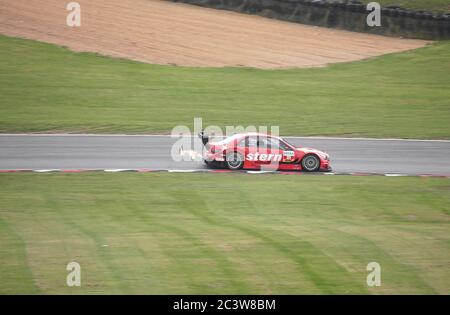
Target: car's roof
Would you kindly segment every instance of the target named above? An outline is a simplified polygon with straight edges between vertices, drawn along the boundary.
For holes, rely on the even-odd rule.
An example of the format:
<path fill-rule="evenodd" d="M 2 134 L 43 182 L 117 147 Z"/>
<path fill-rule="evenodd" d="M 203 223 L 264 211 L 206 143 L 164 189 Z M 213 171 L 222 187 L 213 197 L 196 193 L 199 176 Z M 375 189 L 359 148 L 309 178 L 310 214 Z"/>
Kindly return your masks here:
<path fill-rule="evenodd" d="M 245 133 L 237 133 L 229 136 L 219 141 L 217 141 L 211 142 L 215 144 L 228 143 L 232 141 L 239 140 L 247 136 L 251 136 L 268 137 L 274 138 L 280 140 L 282 140 L 281 137 L 276 136 L 268 134 L 255 132 L 249 132 Z"/>
<path fill-rule="evenodd" d="M 245 133 L 239 133 L 232 135 L 226 138 L 239 138 L 247 136 L 256 136 L 269 137 L 281 139 L 279 138 L 281 137 L 277 136 L 263 133 L 253 132 L 249 132 Z"/>

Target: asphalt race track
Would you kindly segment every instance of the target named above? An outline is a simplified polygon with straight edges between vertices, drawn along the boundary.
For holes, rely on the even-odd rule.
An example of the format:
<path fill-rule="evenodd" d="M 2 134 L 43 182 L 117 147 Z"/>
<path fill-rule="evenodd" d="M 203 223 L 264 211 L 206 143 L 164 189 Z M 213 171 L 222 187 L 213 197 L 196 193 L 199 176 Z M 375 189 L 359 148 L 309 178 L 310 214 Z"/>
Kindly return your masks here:
<path fill-rule="evenodd" d="M 173 144 L 177 140 L 167 136 L 86 135 L 0 135 L 0 170 L 23 169 L 133 169 L 178 170 L 201 169 L 205 168 L 202 162 L 192 161 L 176 162 L 172 160 L 170 153 Z M 450 141 L 352 139 L 336 138 L 315 138 L 287 137 L 286 140 L 295 145 L 317 148 L 330 154 L 334 172 L 367 173 L 419 175 L 435 175 L 450 176 Z M 195 142 L 201 140 L 193 138 Z"/>

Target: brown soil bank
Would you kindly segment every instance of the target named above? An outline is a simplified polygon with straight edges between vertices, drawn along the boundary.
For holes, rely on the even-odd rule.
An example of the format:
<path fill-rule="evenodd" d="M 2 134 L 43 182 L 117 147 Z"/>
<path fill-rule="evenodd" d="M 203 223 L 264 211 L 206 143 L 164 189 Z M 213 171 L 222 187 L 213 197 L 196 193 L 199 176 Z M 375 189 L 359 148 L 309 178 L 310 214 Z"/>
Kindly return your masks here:
<path fill-rule="evenodd" d="M 388 53 L 403 51 L 424 46 L 427 41 L 391 38 L 375 35 L 350 32 L 303 25 L 237 13 L 198 7 L 184 4 L 152 0 L 78 0 L 81 6 L 81 27 L 67 27 L 66 22 L 68 0 L 1 0 L 0 5 L 0 34 L 23 37 L 66 46 L 75 51 L 89 51 L 156 64 L 173 64 L 187 66 L 241 66 L 261 68 L 287 68 L 321 66 L 331 63 L 353 61 Z"/>

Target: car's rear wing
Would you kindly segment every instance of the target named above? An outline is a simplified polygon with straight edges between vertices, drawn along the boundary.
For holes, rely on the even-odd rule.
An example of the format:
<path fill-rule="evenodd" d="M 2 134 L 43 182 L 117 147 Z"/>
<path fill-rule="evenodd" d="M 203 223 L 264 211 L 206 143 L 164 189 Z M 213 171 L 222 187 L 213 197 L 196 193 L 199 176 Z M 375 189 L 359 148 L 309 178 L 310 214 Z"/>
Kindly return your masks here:
<path fill-rule="evenodd" d="M 205 146 L 207 145 L 209 141 L 209 137 L 208 135 L 203 132 L 205 131 L 201 131 L 198 135 L 198 136 L 202 141 L 203 145 Z"/>

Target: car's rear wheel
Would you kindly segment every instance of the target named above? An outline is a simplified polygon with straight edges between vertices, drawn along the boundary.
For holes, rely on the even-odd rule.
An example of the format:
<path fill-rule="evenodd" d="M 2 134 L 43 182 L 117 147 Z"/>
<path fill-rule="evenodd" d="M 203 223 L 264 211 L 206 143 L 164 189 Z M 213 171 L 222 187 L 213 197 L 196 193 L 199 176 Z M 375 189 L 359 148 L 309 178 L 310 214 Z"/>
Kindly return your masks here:
<path fill-rule="evenodd" d="M 309 155 L 305 155 L 301 162 L 302 168 L 304 171 L 309 172 L 314 172 L 319 170 L 320 166 L 320 159 L 314 154 L 307 154 Z"/>
<path fill-rule="evenodd" d="M 243 168 L 244 163 L 244 159 L 242 155 L 238 152 L 231 152 L 226 155 L 226 161 L 225 163 L 228 169 L 233 170 L 238 170 Z"/>

